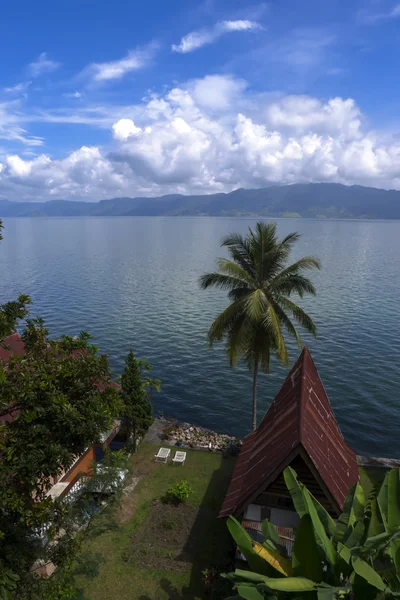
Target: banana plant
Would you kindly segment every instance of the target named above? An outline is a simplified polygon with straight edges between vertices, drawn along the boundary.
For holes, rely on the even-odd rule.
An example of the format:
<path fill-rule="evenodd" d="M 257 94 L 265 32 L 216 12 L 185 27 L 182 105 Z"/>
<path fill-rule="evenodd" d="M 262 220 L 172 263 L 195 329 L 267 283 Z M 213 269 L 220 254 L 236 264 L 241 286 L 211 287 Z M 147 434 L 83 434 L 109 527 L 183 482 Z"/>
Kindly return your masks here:
<path fill-rule="evenodd" d="M 226 576 L 233 582 L 240 597 L 249 600 L 279 600 L 285 598 L 293 600 L 305 599 L 330 600 L 338 599 L 371 600 L 378 598 L 400 598 L 400 469 L 394 469 L 387 473 L 381 486 L 374 489 L 367 499 L 360 482 L 350 488 L 341 516 L 335 521 L 304 485 L 298 481 L 295 471 L 289 467 L 284 472 L 285 481 L 300 519 L 296 532 L 291 561 L 287 556 L 279 536 L 271 522 L 266 519 L 262 525 L 262 543 L 254 541 L 233 516 L 228 519 L 228 527 L 237 545 L 246 559 L 251 571 L 238 570 Z"/>

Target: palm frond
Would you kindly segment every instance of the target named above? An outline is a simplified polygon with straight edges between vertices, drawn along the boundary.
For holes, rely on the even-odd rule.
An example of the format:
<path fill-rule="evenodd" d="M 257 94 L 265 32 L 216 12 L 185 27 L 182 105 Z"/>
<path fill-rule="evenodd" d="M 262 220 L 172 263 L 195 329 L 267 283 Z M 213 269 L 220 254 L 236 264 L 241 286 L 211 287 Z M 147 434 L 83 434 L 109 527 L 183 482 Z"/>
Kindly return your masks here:
<path fill-rule="evenodd" d="M 244 283 L 250 286 L 254 286 L 254 280 L 247 270 L 240 265 L 230 260 L 223 258 L 218 258 L 217 261 L 217 268 L 221 274 L 225 275 L 239 279 Z"/>
<path fill-rule="evenodd" d="M 289 296 L 294 293 L 298 294 L 302 299 L 305 294 L 316 296 L 316 290 L 313 284 L 310 279 L 299 274 L 290 274 L 278 282 L 275 281 L 271 286 L 271 291 L 275 294 L 280 294 Z"/>
<path fill-rule="evenodd" d="M 242 280 L 232 276 L 222 274 L 217 272 L 213 272 L 202 275 L 199 280 L 200 285 L 202 289 L 207 289 L 210 287 L 215 287 L 219 289 L 226 290 L 231 290 L 236 288 L 243 287 L 243 282 Z"/>
<path fill-rule="evenodd" d="M 277 299 L 277 303 L 280 305 L 282 309 L 289 311 L 293 316 L 296 321 L 307 331 L 316 337 L 317 331 L 317 327 L 312 318 L 301 308 L 295 303 L 289 299 L 282 296 Z"/>
<path fill-rule="evenodd" d="M 243 355 L 247 365 L 250 370 L 253 370 L 257 363 L 265 373 L 269 373 L 270 361 L 270 357 L 271 349 L 274 349 L 274 343 L 267 334 L 264 328 L 258 324 L 255 328 L 253 324 L 251 344 L 247 346 Z"/>
<path fill-rule="evenodd" d="M 234 367 L 243 355 L 245 355 L 254 345 L 254 330 L 250 321 L 244 313 L 234 322 L 227 335 L 226 352 L 229 359 L 230 367 Z"/>
<path fill-rule="evenodd" d="M 271 283 L 271 286 L 285 279 L 289 275 L 296 274 L 301 274 L 303 271 L 315 268 L 320 270 L 321 264 L 319 259 L 315 257 L 311 256 L 306 256 L 293 263 L 287 267 L 278 274 Z"/>
<path fill-rule="evenodd" d="M 290 247 L 290 248 L 300 239 L 301 235 L 297 232 L 293 232 L 285 236 L 281 241 L 281 245 Z"/>
<path fill-rule="evenodd" d="M 245 302 L 243 299 L 239 299 L 228 306 L 223 312 L 219 314 L 211 325 L 207 335 L 209 344 L 212 347 L 214 343 L 221 340 L 226 335 L 228 335 L 230 329 L 234 326 L 235 322 L 239 321 L 244 313 Z"/>
<path fill-rule="evenodd" d="M 245 308 L 247 315 L 252 321 L 257 322 L 261 321 L 263 317 L 268 310 L 268 302 L 264 293 L 263 289 L 256 289 L 247 295 L 246 299 Z"/>
<path fill-rule="evenodd" d="M 282 332 L 281 323 L 273 305 L 270 303 L 268 307 L 268 313 L 264 319 L 263 324 L 266 330 L 273 339 L 275 343 L 276 350 L 278 358 L 287 366 L 289 360 L 288 353 Z"/>
<path fill-rule="evenodd" d="M 246 270 L 251 276 L 255 276 L 254 258 L 252 254 L 248 237 L 244 238 L 240 233 L 230 233 L 221 240 L 220 247 L 227 247 L 231 258 Z"/>
<path fill-rule="evenodd" d="M 302 343 L 301 338 L 296 328 L 292 322 L 289 317 L 281 307 L 275 302 L 271 302 L 276 313 L 278 318 L 289 334 L 296 339 L 297 344 L 300 351 L 302 348 Z"/>

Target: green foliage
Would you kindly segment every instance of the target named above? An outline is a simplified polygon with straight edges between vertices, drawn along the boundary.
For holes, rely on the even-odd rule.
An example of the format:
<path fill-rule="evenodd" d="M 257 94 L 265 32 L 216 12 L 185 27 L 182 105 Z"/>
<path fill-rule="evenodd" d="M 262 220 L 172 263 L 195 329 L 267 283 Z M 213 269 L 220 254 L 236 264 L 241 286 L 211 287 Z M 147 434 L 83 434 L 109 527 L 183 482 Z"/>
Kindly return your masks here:
<path fill-rule="evenodd" d="M 296 532 L 292 558 L 292 572 L 283 569 L 287 559 L 276 552 L 279 546 L 276 533 L 269 522 L 262 523 L 263 545 L 253 542 L 247 533 L 236 520 L 230 517 L 228 527 L 235 541 L 246 558 L 251 571 L 237 570 L 227 576 L 236 586 L 241 598 L 280 598 L 331 600 L 341 598 L 352 600 L 362 600 L 400 597 L 399 551 L 400 537 L 400 469 L 393 469 L 387 473 L 381 485 L 375 487 L 367 500 L 360 482 L 352 487 L 347 497 L 343 511 L 336 524 L 304 485 L 298 482 L 296 474 L 290 467 L 284 471 L 285 480 L 295 507 L 301 519 Z M 263 560 L 264 565 L 256 564 L 255 555 Z M 269 574 L 272 567 L 274 574 Z"/>
<path fill-rule="evenodd" d="M 122 414 L 126 418 L 128 426 L 128 438 L 132 438 L 131 448 L 136 449 L 136 441 L 138 436 L 143 436 L 153 422 L 152 409 L 151 404 L 148 399 L 148 392 L 153 386 L 158 392 L 160 389 L 160 380 L 150 378 L 146 373 L 151 370 L 151 366 L 149 362 L 145 360 L 138 360 L 135 356 L 131 349 L 125 360 L 125 370 L 121 377 L 121 397 L 123 404 Z"/>
<path fill-rule="evenodd" d="M 164 519 L 160 524 L 161 527 L 166 530 L 171 530 L 175 528 L 177 524 L 175 520 L 171 519 Z"/>
<path fill-rule="evenodd" d="M 315 295 L 315 288 L 311 282 L 303 273 L 308 270 L 321 267 L 317 258 L 310 256 L 304 257 L 289 266 L 288 262 L 293 247 L 300 235 L 294 232 L 278 240 L 275 223 L 258 222 L 254 230 L 250 229 L 246 237 L 239 234 L 232 234 L 223 239 L 221 245 L 228 249 L 230 259 L 220 258 L 217 262 L 218 271 L 203 275 L 199 283 L 204 290 L 213 287 L 227 291 L 231 303 L 213 322 L 208 333 L 209 346 L 224 339 L 226 343 L 226 352 L 232 368 L 242 357 L 254 374 L 253 387 L 253 430 L 256 426 L 256 391 L 257 375 L 259 367 L 268 374 L 270 367 L 270 358 L 273 353 L 286 366 L 289 361 L 284 332 L 295 339 L 301 349 L 301 339 L 293 321 L 315 336 L 317 327 L 310 316 L 291 299 L 295 294 L 301 298 L 308 294 Z"/>
<path fill-rule="evenodd" d="M 170 488 L 168 490 L 162 500 L 166 503 L 178 505 L 186 501 L 193 492 L 186 480 L 182 480 L 182 481 L 175 484 Z"/>
<path fill-rule="evenodd" d="M 0 415 L 8 417 L 0 426 L 0 524 L 0 581 L 3 573 L 14 573 L 19 579 L 17 598 L 47 598 L 44 588 L 58 590 L 50 598 L 61 598 L 61 589 L 70 586 L 62 576 L 67 572 L 75 550 L 75 541 L 66 534 L 58 544 L 40 543 L 40 532 L 44 533 L 48 543 L 59 537 L 60 531 L 66 531 L 68 516 L 66 505 L 53 501 L 45 495 L 55 479 L 70 466 L 82 451 L 100 438 L 100 434 L 111 427 L 113 418 L 120 410 L 119 394 L 107 384 L 111 376 L 106 356 L 97 356 L 95 347 L 89 344 L 89 336 L 83 332 L 76 340 L 65 336 L 58 340 L 50 340 L 42 319 L 29 320 L 22 336 L 25 343 L 25 355 L 12 357 L 3 368 L 0 380 Z M 59 567 L 56 578 L 49 580 L 35 579 L 30 567 L 37 558 L 53 562 Z M 2 322 L 8 322 L 7 314 Z"/>

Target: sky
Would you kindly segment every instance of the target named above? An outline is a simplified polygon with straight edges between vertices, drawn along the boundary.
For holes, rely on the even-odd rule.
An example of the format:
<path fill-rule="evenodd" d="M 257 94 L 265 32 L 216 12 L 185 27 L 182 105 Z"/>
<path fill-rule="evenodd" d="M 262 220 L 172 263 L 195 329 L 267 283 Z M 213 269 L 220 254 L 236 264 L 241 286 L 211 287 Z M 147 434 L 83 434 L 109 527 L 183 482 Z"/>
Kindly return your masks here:
<path fill-rule="evenodd" d="M 0 51 L 3 58 L 0 73 L 0 199 L 32 201 L 58 199 L 93 201 L 112 197 L 227 192 L 240 187 L 255 188 L 273 184 L 322 181 L 400 189 L 400 2 L 391 0 L 273 0 L 263 3 L 228 0 L 149 0 L 140 3 L 123 0 L 36 0 L 16 0 L 4 3 L 0 17 Z"/>

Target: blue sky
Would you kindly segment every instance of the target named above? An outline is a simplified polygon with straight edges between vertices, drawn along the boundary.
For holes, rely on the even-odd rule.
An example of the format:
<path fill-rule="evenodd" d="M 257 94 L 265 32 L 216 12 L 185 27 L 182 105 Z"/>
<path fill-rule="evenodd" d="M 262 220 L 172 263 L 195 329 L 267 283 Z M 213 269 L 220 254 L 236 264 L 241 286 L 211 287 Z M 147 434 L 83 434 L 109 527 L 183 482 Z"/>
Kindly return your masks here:
<path fill-rule="evenodd" d="M 81 0 L 54 2 L 18 0 L 1 8 L 0 43 L 3 59 L 0 75 L 0 198 L 31 200 L 58 198 L 92 200 L 121 195 L 180 193 L 203 193 L 299 181 L 334 181 L 400 189 L 400 133 L 399 110 L 400 2 L 372 0 L 362 2 L 291 0 L 257 3 L 218 0 L 129 3 Z"/>

